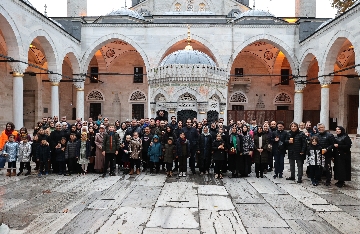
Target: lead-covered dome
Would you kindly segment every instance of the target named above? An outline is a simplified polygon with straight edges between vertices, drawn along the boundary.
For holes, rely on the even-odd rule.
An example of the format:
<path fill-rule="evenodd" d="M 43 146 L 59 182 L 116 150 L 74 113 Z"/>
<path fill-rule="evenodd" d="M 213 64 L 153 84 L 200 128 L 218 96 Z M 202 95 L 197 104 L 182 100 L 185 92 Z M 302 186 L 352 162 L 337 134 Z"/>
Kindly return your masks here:
<path fill-rule="evenodd" d="M 251 9 L 253 10 L 246 11 L 240 14 L 239 14 L 237 18 L 239 18 L 249 16 L 266 17 L 275 17 L 274 15 L 267 11 L 265 11 L 257 9 Z"/>
<path fill-rule="evenodd" d="M 130 16 L 134 18 L 145 20 L 144 17 L 137 12 L 123 7 L 117 10 L 114 10 L 107 14 L 107 16 L 118 16 L 116 15 L 123 16 Z"/>
<path fill-rule="evenodd" d="M 163 66 L 175 64 L 202 64 L 211 66 L 216 67 L 216 63 L 206 54 L 200 51 L 196 50 L 178 50 L 165 57 L 162 61 L 160 65 L 161 66 Z"/>

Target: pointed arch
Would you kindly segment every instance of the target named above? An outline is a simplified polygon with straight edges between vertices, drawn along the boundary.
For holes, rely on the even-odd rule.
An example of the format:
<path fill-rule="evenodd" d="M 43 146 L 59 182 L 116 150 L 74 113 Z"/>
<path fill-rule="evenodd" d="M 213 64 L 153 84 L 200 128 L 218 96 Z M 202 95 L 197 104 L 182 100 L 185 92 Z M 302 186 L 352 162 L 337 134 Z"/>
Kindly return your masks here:
<path fill-rule="evenodd" d="M 70 60 L 73 72 L 73 74 L 79 74 L 80 72 L 80 62 L 78 58 L 79 58 L 73 47 L 67 47 L 62 53 L 60 58 L 63 58 L 64 61 L 65 57 L 68 57 L 69 61 Z"/>
<path fill-rule="evenodd" d="M 291 95 L 290 95 L 286 92 L 281 92 L 277 94 L 274 99 L 273 102 L 274 105 L 289 105 L 293 104 L 293 101 Z"/>
<path fill-rule="evenodd" d="M 134 91 L 130 94 L 128 101 L 129 99 L 129 102 L 146 102 L 147 100 L 146 93 L 141 90 L 138 89 Z"/>
<path fill-rule="evenodd" d="M 214 95 L 217 95 L 219 97 L 219 101 L 220 103 L 223 102 L 227 102 L 224 100 L 226 100 L 225 96 L 217 89 L 211 89 L 211 90 L 208 95 L 210 98 Z"/>
<path fill-rule="evenodd" d="M 90 91 L 86 96 L 86 100 L 89 101 L 105 101 L 105 97 L 103 93 L 103 92 L 98 89 L 94 89 Z"/>
<path fill-rule="evenodd" d="M 229 103 L 232 104 L 236 103 L 237 104 L 243 104 L 248 103 L 248 98 L 246 94 L 244 92 L 240 91 L 235 91 L 237 92 L 232 93 L 229 100 Z"/>
<path fill-rule="evenodd" d="M 172 99 L 172 100 L 177 101 L 179 100 L 180 96 L 181 96 L 186 93 L 188 93 L 196 97 L 197 98 L 199 96 L 197 92 L 194 90 L 190 88 L 186 87 L 185 88 L 178 90 L 174 95 Z M 195 101 L 200 101 L 202 100 L 198 100 L 198 99 Z"/>
<path fill-rule="evenodd" d="M 306 76 L 310 67 L 310 66 L 314 60 L 317 60 L 317 58 L 314 54 L 312 50 L 308 50 L 306 54 L 305 53 L 301 59 L 300 67 L 299 68 L 299 75 L 302 76 Z"/>
<path fill-rule="evenodd" d="M 99 38 L 91 44 L 88 47 L 82 57 L 81 62 L 81 70 L 82 72 L 86 72 L 92 58 L 99 49 L 112 41 L 117 40 L 121 40 L 127 43 L 128 43 L 136 49 L 139 53 L 143 60 L 146 67 L 147 68 L 149 68 L 149 60 L 145 52 L 135 41 L 130 38 L 118 33 L 112 33 L 106 35 Z"/>
<path fill-rule="evenodd" d="M 240 52 L 247 46 L 255 42 L 259 41 L 263 41 L 271 44 L 275 46 L 283 52 L 288 60 L 292 71 L 296 71 L 298 62 L 296 56 L 293 51 L 293 49 L 282 40 L 272 35 L 268 34 L 263 34 L 255 36 L 254 36 L 241 43 L 240 45 L 236 47 L 227 65 L 228 70 L 231 70 L 231 68 L 235 59 Z"/>

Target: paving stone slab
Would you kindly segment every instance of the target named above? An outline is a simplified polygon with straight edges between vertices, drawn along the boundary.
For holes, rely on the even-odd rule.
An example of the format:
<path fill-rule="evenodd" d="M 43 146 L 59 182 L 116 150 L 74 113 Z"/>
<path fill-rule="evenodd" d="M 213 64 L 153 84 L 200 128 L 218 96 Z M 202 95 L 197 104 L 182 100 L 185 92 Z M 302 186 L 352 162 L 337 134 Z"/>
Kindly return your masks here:
<path fill-rule="evenodd" d="M 360 188 L 359 190 L 351 189 L 342 189 L 338 191 L 349 196 L 358 200 L 360 200 Z"/>
<path fill-rule="evenodd" d="M 295 234 L 295 232 L 290 228 L 247 228 L 247 232 L 250 234 Z"/>
<path fill-rule="evenodd" d="M 85 192 L 81 194 L 78 194 L 79 199 L 73 199 L 71 200 L 67 203 L 62 206 L 59 210 L 60 213 L 65 212 L 75 214 L 77 214 L 81 212 L 92 203 L 100 198 L 101 194 L 101 192 L 99 191 L 92 192 L 94 191 L 90 192 Z"/>
<path fill-rule="evenodd" d="M 80 189 L 79 186 L 89 185 L 91 183 L 98 178 L 95 178 L 91 176 L 81 176 L 74 175 L 70 176 L 67 176 L 71 178 L 70 180 L 66 181 L 66 183 L 62 183 L 62 184 L 53 188 L 53 191 L 62 192 L 66 192 L 73 191 L 74 189 L 78 190 Z"/>
<path fill-rule="evenodd" d="M 142 233 L 143 229 L 144 229 L 145 225 L 149 219 L 152 210 L 150 208 L 130 207 L 122 207 L 117 210 L 114 213 L 108 220 L 99 230 L 97 233 L 101 234 L 104 233 L 113 233 L 118 234 L 116 233 L 127 234 Z"/>
<path fill-rule="evenodd" d="M 247 181 L 243 180 L 241 183 L 236 180 L 228 178 L 223 178 L 224 186 L 225 187 L 234 203 L 249 203 L 256 204 L 256 203 L 260 204 L 264 204 L 266 202 L 265 201 L 262 196 L 258 191 L 254 189 L 254 187 L 250 185 Z"/>
<path fill-rule="evenodd" d="M 44 213 L 34 220 L 25 230 L 26 233 L 46 234 L 50 234 L 55 233 L 62 228 L 68 223 L 76 216 L 75 214 L 53 213 Z"/>
<path fill-rule="evenodd" d="M 199 195 L 199 209 L 202 210 L 210 210 L 214 211 L 225 210 L 234 210 L 235 208 L 230 198 L 229 197 L 221 196 L 209 196 Z"/>
<path fill-rule="evenodd" d="M 178 233 L 185 234 L 200 234 L 200 231 L 192 229 L 169 229 L 151 228 L 145 228 L 143 232 L 143 234 L 180 234 Z"/>
<path fill-rule="evenodd" d="M 336 186 L 329 186 L 329 187 L 321 185 L 317 186 L 313 186 L 310 180 L 307 181 L 303 180 L 303 183 L 300 185 L 305 188 L 311 192 L 320 195 L 324 194 L 326 195 L 330 194 L 337 195 L 335 194 L 340 194 L 340 192 Z"/>
<path fill-rule="evenodd" d="M 24 213 L 14 212 L 11 210 L 7 212 L 0 212 L 0 217 L 2 217 L 2 222 L 9 226 L 10 229 L 23 229 L 29 225 L 32 221 L 38 217 L 39 216 L 34 214 L 30 214 Z"/>
<path fill-rule="evenodd" d="M 246 233 L 246 231 L 238 214 L 236 211 L 218 211 L 200 210 L 200 219 L 201 233 L 205 234 L 228 233 Z"/>
<path fill-rule="evenodd" d="M 110 188 L 113 185 L 120 180 L 120 177 L 116 176 L 111 176 L 109 177 L 103 178 L 99 178 L 97 179 L 92 183 L 90 185 L 93 191 L 103 191 Z"/>
<path fill-rule="evenodd" d="M 280 188 L 274 183 L 266 178 L 247 177 L 246 180 L 261 194 L 285 194 L 286 192 Z"/>
<path fill-rule="evenodd" d="M 337 206 L 341 209 L 347 213 L 355 217 L 360 218 L 360 206 Z"/>
<path fill-rule="evenodd" d="M 294 186 L 290 184 L 280 184 L 279 186 L 287 192 L 296 199 L 308 207 L 316 211 L 341 211 L 341 209 L 329 203 L 323 198 L 318 195 L 313 193 L 305 188 L 301 186 Z"/>
<path fill-rule="evenodd" d="M 347 195 L 343 194 L 338 194 L 334 195 L 320 195 L 321 197 L 325 199 L 331 204 L 338 206 L 340 205 L 345 206 L 352 206 L 350 205 L 356 206 L 360 206 L 360 200 L 355 199 Z"/>
<path fill-rule="evenodd" d="M 143 173 L 135 178 L 136 185 L 149 186 L 153 186 L 162 187 L 165 183 L 166 177 L 167 179 L 166 175 L 159 174 L 153 175 L 145 175 L 145 173 Z"/>
<path fill-rule="evenodd" d="M 262 228 L 260 227 L 273 228 L 277 227 L 280 228 L 288 228 L 287 224 L 278 214 L 271 206 L 267 204 L 235 204 L 236 210 L 241 218 L 243 223 L 246 228 Z"/>
<path fill-rule="evenodd" d="M 305 205 L 289 195 L 281 195 L 267 194 L 263 194 L 263 195 L 265 199 L 277 212 L 284 220 L 291 219 L 313 220 L 320 220 L 322 219 L 318 217 L 314 211 L 305 206 Z"/>
<path fill-rule="evenodd" d="M 318 215 L 338 230 L 343 233 L 360 233 L 359 226 L 360 228 L 360 221 L 358 218 L 354 217 L 349 214 L 345 212 L 318 212 Z"/>
<path fill-rule="evenodd" d="M 125 197 L 121 204 L 121 206 L 130 207 L 154 207 L 160 194 L 162 188 L 160 187 L 140 186 L 136 186 L 130 193 L 127 197 Z"/>
<path fill-rule="evenodd" d="M 199 185 L 198 188 L 198 194 L 201 195 L 216 195 L 227 196 L 228 194 L 224 186 L 210 185 Z"/>
<path fill-rule="evenodd" d="M 4 212 L 12 210 L 15 207 L 27 201 L 24 199 L 13 199 L 1 198 L 0 201 L 0 212 Z"/>
<path fill-rule="evenodd" d="M 164 206 L 173 207 L 193 207 L 197 209 L 198 205 L 197 187 L 194 183 L 180 182 L 176 182 L 174 183 L 166 183 L 163 188 L 156 204 L 156 207 L 166 207 Z"/>
<path fill-rule="evenodd" d="M 199 229 L 199 222 L 194 218 L 199 209 L 189 208 L 184 208 L 162 207 L 156 207 L 151 214 L 150 219 L 146 226 L 147 227 L 152 227 L 171 228 L 184 229 L 182 228 L 189 229 Z"/>
<path fill-rule="evenodd" d="M 65 234 L 74 233 L 78 234 L 93 233 L 103 226 L 106 221 L 108 221 L 109 217 L 112 215 L 113 211 L 111 210 L 101 210 L 85 209 L 84 211 L 79 214 L 74 218 L 65 226 L 56 233 L 59 234 Z"/>
<path fill-rule="evenodd" d="M 342 233 L 340 232 L 335 228 L 325 221 L 323 219 L 315 221 L 303 220 L 298 219 L 296 220 L 286 220 L 286 221 L 291 228 L 298 234 L 307 233 L 305 234 L 312 233 L 324 233 L 338 234 Z"/>

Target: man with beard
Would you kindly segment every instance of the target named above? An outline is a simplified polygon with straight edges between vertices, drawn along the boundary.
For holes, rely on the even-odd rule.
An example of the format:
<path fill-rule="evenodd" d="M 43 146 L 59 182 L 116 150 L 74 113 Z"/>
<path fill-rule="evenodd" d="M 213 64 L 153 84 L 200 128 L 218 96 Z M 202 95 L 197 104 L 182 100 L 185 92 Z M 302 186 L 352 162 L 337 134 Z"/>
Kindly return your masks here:
<path fill-rule="evenodd" d="M 63 137 L 67 137 L 66 136 L 64 131 L 62 131 L 62 126 L 59 122 L 55 124 L 55 130 L 51 132 L 49 139 L 50 148 L 51 152 L 51 161 L 53 172 L 53 173 L 57 173 L 59 168 L 56 160 L 56 152 L 55 148 L 60 142 Z"/>
<path fill-rule="evenodd" d="M 165 117 L 165 115 L 164 111 L 160 110 L 158 113 L 158 115 L 155 119 L 155 122 L 159 120 L 160 121 L 164 121 L 168 119 Z"/>
<path fill-rule="evenodd" d="M 155 123 L 155 119 L 153 117 L 152 119 L 151 117 L 149 126 L 150 130 L 150 132 L 154 137 L 154 135 L 158 135 L 159 137 L 160 133 L 160 132 L 158 128 Z"/>
<path fill-rule="evenodd" d="M 183 128 L 183 131 L 185 134 L 186 139 L 190 142 L 190 153 L 189 166 L 193 174 L 196 174 L 195 169 L 195 156 L 197 145 L 197 143 L 199 135 L 197 130 L 193 127 L 192 128 L 192 123 L 191 119 L 187 119 L 185 128 Z"/>
<path fill-rule="evenodd" d="M 142 144 L 142 159 L 143 171 L 144 173 L 147 169 L 149 164 L 148 150 L 153 137 L 153 136 L 150 131 L 150 127 L 148 126 L 146 126 L 144 130 L 144 133 L 142 137 L 141 136 Z"/>
<path fill-rule="evenodd" d="M 171 130 L 175 130 L 177 127 L 176 117 L 175 116 L 171 116 L 171 123 L 170 121 L 169 126 L 173 129 Z"/>
<path fill-rule="evenodd" d="M 330 133 L 326 131 L 325 130 L 325 125 L 321 123 L 320 122 L 317 126 L 319 132 L 315 135 L 318 137 L 319 141 L 319 145 L 320 145 L 322 149 L 322 153 L 325 157 L 325 170 L 326 180 L 325 185 L 330 187 L 330 183 L 332 176 L 331 160 L 333 156 L 332 152 L 334 147 L 335 137 Z"/>
<path fill-rule="evenodd" d="M 125 136 L 129 135 L 132 136 L 133 136 L 133 133 L 136 132 L 137 132 L 140 137 L 142 133 L 141 128 L 142 127 L 139 127 L 136 120 L 134 118 L 131 123 L 131 125 L 126 131 Z"/>

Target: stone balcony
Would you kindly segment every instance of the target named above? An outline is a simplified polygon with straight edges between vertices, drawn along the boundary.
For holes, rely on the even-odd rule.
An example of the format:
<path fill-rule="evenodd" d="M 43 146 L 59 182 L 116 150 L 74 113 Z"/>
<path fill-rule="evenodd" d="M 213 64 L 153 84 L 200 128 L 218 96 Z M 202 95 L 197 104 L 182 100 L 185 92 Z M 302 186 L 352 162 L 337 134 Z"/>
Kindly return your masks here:
<path fill-rule="evenodd" d="M 246 86 L 246 93 L 249 92 L 251 85 L 252 78 L 251 77 L 241 76 L 231 76 L 229 84 L 229 92 L 232 92 L 234 87 L 234 85 L 242 85 Z"/>

